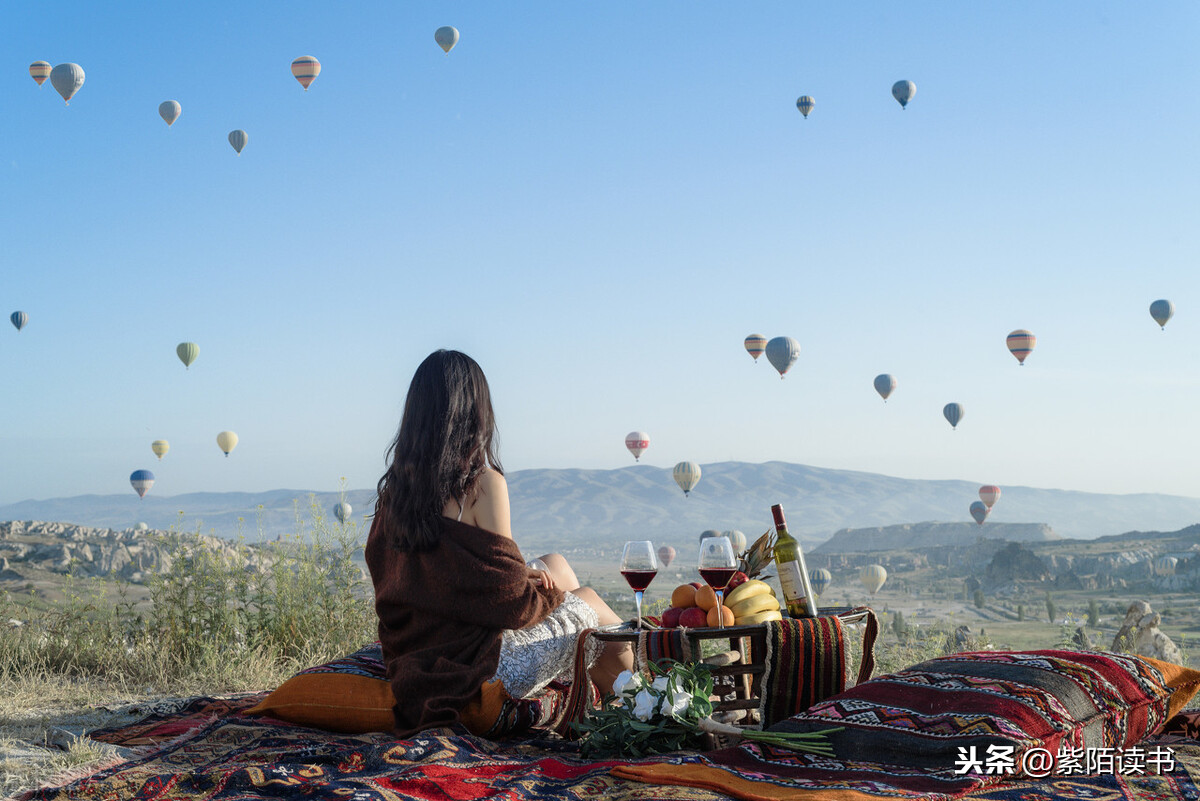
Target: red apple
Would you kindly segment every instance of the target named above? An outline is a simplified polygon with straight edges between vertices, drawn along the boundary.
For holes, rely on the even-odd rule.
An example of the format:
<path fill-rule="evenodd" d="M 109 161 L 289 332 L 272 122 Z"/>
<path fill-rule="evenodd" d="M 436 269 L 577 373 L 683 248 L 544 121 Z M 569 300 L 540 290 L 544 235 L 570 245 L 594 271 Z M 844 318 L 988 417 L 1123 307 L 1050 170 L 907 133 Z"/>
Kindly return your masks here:
<path fill-rule="evenodd" d="M 728 584 L 725 591 L 728 592 L 748 580 L 747 574 L 741 571 L 736 571 Z"/>
<path fill-rule="evenodd" d="M 688 583 L 692 586 L 698 590 L 702 588 L 707 585 L 700 582 L 694 581 Z"/>
<path fill-rule="evenodd" d="M 679 621 L 679 625 L 686 628 L 696 628 L 707 627 L 707 612 L 699 607 L 693 607 L 682 611 Z"/>
<path fill-rule="evenodd" d="M 680 619 L 685 609 L 674 607 L 669 607 L 663 614 L 661 618 L 663 628 L 677 628 L 680 624 Z"/>

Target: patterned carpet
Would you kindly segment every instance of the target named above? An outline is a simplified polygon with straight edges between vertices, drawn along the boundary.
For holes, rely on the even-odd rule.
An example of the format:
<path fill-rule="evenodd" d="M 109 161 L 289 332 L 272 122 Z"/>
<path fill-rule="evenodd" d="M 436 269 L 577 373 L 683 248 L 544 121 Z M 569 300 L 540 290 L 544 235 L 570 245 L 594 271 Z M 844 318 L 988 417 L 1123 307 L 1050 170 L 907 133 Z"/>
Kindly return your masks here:
<path fill-rule="evenodd" d="M 618 763 L 581 760 L 574 745 L 557 739 L 495 743 L 455 730 L 435 730 L 412 740 L 398 740 L 382 734 L 347 735 L 323 732 L 262 717 L 248 717 L 239 712 L 260 700 L 261 694 L 221 699 L 197 699 L 155 712 L 130 727 L 91 733 L 95 739 L 141 750 L 139 756 L 69 783 L 28 793 L 24 799 L 156 800 L 326 798 L 350 801 L 396 801 L 400 799 L 616 799 L 620 801 L 649 801 L 653 799 L 727 800 L 730 796 L 708 789 L 647 784 L 615 778 L 610 772 Z M 970 797 L 994 801 L 1057 801 L 1061 799 L 1094 799 L 1098 801 L 1199 801 L 1200 744 L 1180 737 L 1173 742 L 1179 765 L 1175 773 L 1162 777 L 1078 777 L 1010 783 Z M 683 754 L 667 759 L 643 760 L 681 765 L 702 763 L 701 755 Z"/>

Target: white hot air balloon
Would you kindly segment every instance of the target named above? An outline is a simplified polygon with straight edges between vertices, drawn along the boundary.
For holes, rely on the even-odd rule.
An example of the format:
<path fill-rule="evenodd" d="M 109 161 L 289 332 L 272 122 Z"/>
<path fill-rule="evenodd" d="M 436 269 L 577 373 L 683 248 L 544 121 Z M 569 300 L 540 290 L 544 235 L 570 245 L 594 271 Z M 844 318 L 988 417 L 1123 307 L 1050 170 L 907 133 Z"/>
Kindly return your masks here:
<path fill-rule="evenodd" d="M 172 100 L 168 100 L 161 103 L 158 108 L 158 112 L 160 116 L 170 128 L 179 117 L 181 113 L 181 105 L 176 101 Z"/>
<path fill-rule="evenodd" d="M 650 439 L 647 433 L 640 431 L 633 431 L 628 434 L 625 439 L 625 444 L 627 448 L 635 457 L 635 461 L 640 461 L 640 455 L 649 447 Z"/>
<path fill-rule="evenodd" d="M 732 543 L 735 554 L 740 554 L 747 550 L 747 539 L 745 534 L 738 530 L 730 530 L 728 531 L 723 531 L 722 535 L 729 539 Z"/>
<path fill-rule="evenodd" d="M 888 575 L 886 570 L 882 565 L 874 564 L 865 567 L 860 571 L 859 578 L 865 589 L 873 596 L 874 596 L 886 581 Z"/>
<path fill-rule="evenodd" d="M 352 512 L 352 508 L 351 505 L 343 501 L 335 505 L 333 509 L 334 514 L 339 521 L 344 524 L 351 516 Z"/>
<path fill-rule="evenodd" d="M 50 79 L 52 85 L 64 99 L 65 104 L 69 104 L 70 100 L 82 86 L 85 80 L 84 70 L 76 63 L 64 63 L 56 66 L 51 70 Z"/>
<path fill-rule="evenodd" d="M 455 28 L 451 26 L 445 26 L 438 28 L 435 32 L 435 41 L 443 50 L 447 55 L 455 46 L 459 40 L 459 31 Z"/>
<path fill-rule="evenodd" d="M 228 139 L 230 144 L 239 156 L 248 141 L 248 135 L 244 130 L 238 129 L 228 133 Z"/>
<path fill-rule="evenodd" d="M 226 430 L 221 432 L 217 435 L 217 444 L 224 453 L 227 458 L 230 453 L 238 444 L 239 438 L 235 432 Z"/>

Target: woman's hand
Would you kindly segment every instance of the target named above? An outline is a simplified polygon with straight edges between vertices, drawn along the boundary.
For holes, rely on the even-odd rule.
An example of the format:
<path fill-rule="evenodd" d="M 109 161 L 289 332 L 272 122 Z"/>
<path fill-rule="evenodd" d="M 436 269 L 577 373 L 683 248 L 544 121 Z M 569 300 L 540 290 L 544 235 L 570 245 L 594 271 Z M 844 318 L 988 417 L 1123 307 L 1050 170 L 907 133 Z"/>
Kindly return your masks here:
<path fill-rule="evenodd" d="M 553 578 L 549 571 L 532 568 L 528 568 L 528 578 L 536 583 L 540 586 L 546 589 L 554 589 L 555 586 Z"/>

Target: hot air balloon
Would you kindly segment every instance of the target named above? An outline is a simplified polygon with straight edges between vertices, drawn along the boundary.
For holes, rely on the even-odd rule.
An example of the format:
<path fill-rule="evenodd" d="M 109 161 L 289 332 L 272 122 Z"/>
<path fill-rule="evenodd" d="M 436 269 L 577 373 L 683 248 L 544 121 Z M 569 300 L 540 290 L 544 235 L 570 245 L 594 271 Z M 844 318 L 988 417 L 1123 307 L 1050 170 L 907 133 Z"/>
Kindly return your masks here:
<path fill-rule="evenodd" d="M 975 501 L 970 504 L 969 510 L 970 514 L 979 525 L 982 525 L 988 515 L 990 510 L 988 506 L 981 501 Z"/>
<path fill-rule="evenodd" d="M 139 522 L 135 524 L 134 529 L 136 531 L 145 531 L 149 530 L 149 526 L 144 522 Z"/>
<path fill-rule="evenodd" d="M 84 83 L 85 77 L 84 71 L 78 64 L 70 63 L 64 63 L 54 67 L 50 74 L 50 80 L 54 88 L 64 99 L 65 104 L 69 105 L 69 101 Z"/>
<path fill-rule="evenodd" d="M 709 529 L 701 532 L 698 538 L 702 541 L 709 538 L 723 536 L 721 531 L 713 529 Z"/>
<path fill-rule="evenodd" d="M 965 413 L 963 406 L 958 403 L 949 403 L 944 406 L 943 415 L 956 431 L 957 424 L 961 421 Z"/>
<path fill-rule="evenodd" d="M 796 102 L 796 106 L 806 119 L 816 104 L 814 99 L 810 96 L 805 95 L 800 97 Z"/>
<path fill-rule="evenodd" d="M 1018 329 L 1010 333 L 1006 338 L 1006 343 L 1009 350 L 1022 366 L 1026 358 L 1032 351 L 1036 345 L 1036 336 L 1029 331 L 1024 329 Z"/>
<path fill-rule="evenodd" d="M 1153 302 L 1150 306 L 1150 314 L 1163 330 L 1165 330 L 1165 325 L 1171 318 L 1175 311 L 1173 303 L 1169 300 L 1161 299 Z"/>
<path fill-rule="evenodd" d="M 633 431 L 628 434 L 625 439 L 625 444 L 627 448 L 635 457 L 635 461 L 640 461 L 640 455 L 648 448 L 650 443 L 649 434 L 639 431 Z"/>
<path fill-rule="evenodd" d="M 740 554 L 747 550 L 747 539 L 745 534 L 738 530 L 723 531 L 721 535 L 727 537 L 732 543 L 735 554 Z"/>
<path fill-rule="evenodd" d="M 758 358 L 764 352 L 767 342 L 767 338 L 761 335 L 755 334 L 751 334 L 745 338 L 744 343 L 745 349 L 753 358 L 756 363 Z"/>
<path fill-rule="evenodd" d="M 41 86 L 51 74 L 51 65 L 45 61 L 36 61 L 29 65 L 29 71 L 30 75 L 37 84 Z"/>
<path fill-rule="evenodd" d="M 811 585 L 815 593 L 819 596 L 823 595 L 824 590 L 832 580 L 832 576 L 829 570 L 824 568 L 818 568 L 810 571 L 809 577 Z"/>
<path fill-rule="evenodd" d="M 445 26 L 438 28 L 435 32 L 435 41 L 447 55 L 459 40 L 459 31 L 455 28 L 451 26 Z"/>
<path fill-rule="evenodd" d="M 321 69 L 321 63 L 314 57 L 305 55 L 297 58 L 291 62 L 291 71 L 293 75 L 306 91 L 320 73 Z"/>
<path fill-rule="evenodd" d="M 676 553 L 675 549 L 671 546 L 659 546 L 657 553 L 658 557 L 664 568 L 668 568 L 675 557 Z"/>
<path fill-rule="evenodd" d="M 978 492 L 980 499 L 986 506 L 990 510 L 1001 496 L 1001 490 L 998 486 L 992 485 L 984 485 L 979 488 Z"/>
<path fill-rule="evenodd" d="M 165 440 L 156 440 L 151 443 L 152 451 L 157 457 L 160 462 L 169 450 L 169 443 Z"/>
<path fill-rule="evenodd" d="M 1157 559 L 1154 564 L 1154 570 L 1156 574 L 1163 576 L 1175 574 L 1179 560 L 1175 557 L 1171 556 L 1164 556 Z"/>
<path fill-rule="evenodd" d="M 141 499 L 154 484 L 155 479 L 154 475 L 151 471 L 142 469 L 134 471 L 130 477 L 130 481 L 131 485 Z"/>
<path fill-rule="evenodd" d="M 901 104 L 902 109 L 906 108 L 908 102 L 915 96 L 916 90 L 916 86 L 912 81 L 906 80 L 900 80 L 895 83 L 892 88 L 893 97 Z"/>
<path fill-rule="evenodd" d="M 238 444 L 239 439 L 238 435 L 232 431 L 222 431 L 217 436 L 216 440 L 219 447 L 224 453 L 227 458 L 229 454 Z"/>
<path fill-rule="evenodd" d="M 188 342 L 184 342 L 177 345 L 176 352 L 179 359 L 185 364 L 185 368 L 190 368 L 190 364 L 194 362 L 198 355 L 198 346 L 194 343 Z"/>
<path fill-rule="evenodd" d="M 891 374 L 880 374 L 874 378 L 874 387 L 878 394 L 886 401 L 897 385 L 896 379 Z"/>
<path fill-rule="evenodd" d="M 161 102 L 158 108 L 159 115 L 166 123 L 170 127 L 177 120 L 181 113 L 181 106 L 177 101 L 171 100 Z"/>
<path fill-rule="evenodd" d="M 698 482 L 701 476 L 701 469 L 699 465 L 690 461 L 684 461 L 677 464 L 673 469 L 673 476 L 675 481 L 685 493 L 685 497 L 689 495 L 690 491 Z"/>
<path fill-rule="evenodd" d="M 859 580 L 871 595 L 874 596 L 887 580 L 887 571 L 882 565 L 875 564 L 864 567 L 859 574 Z"/>
<path fill-rule="evenodd" d="M 796 340 L 789 337 L 775 337 L 768 342 L 765 349 L 768 360 L 779 372 L 781 380 L 798 358 L 800 351 L 800 345 Z"/>
<path fill-rule="evenodd" d="M 248 141 L 248 135 L 244 130 L 238 129 L 228 133 L 228 138 L 229 142 L 239 156 Z"/>
<path fill-rule="evenodd" d="M 12 323 L 18 331 L 21 331 L 28 321 L 28 314 L 23 311 L 16 311 L 11 314 L 10 319 Z"/>
<path fill-rule="evenodd" d="M 333 507 L 333 512 L 336 518 L 343 524 L 349 519 L 352 513 L 352 506 L 344 501 L 337 504 Z"/>

